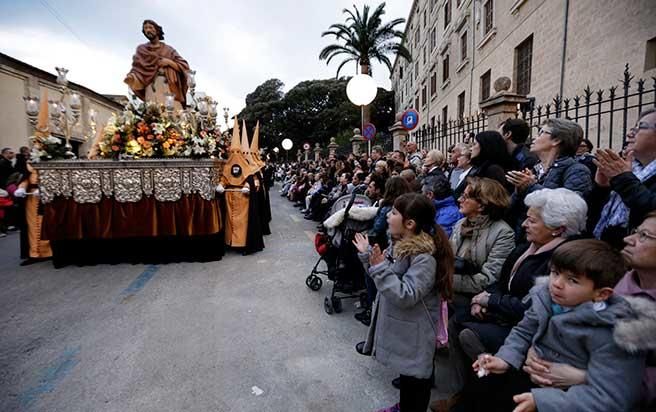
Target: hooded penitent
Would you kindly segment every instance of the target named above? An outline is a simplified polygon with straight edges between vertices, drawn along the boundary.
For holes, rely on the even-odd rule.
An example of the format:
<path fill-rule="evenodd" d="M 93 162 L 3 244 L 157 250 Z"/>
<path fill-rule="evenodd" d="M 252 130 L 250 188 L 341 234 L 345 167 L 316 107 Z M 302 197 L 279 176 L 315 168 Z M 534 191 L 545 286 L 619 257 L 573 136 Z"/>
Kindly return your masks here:
<path fill-rule="evenodd" d="M 252 167 L 242 151 L 242 146 L 240 137 L 239 124 L 235 116 L 232 139 L 228 159 L 225 163 L 221 179 L 221 184 L 225 190 L 226 225 L 225 228 L 225 241 L 227 245 L 235 247 L 245 247 L 247 242 L 247 235 L 249 215 L 249 196 L 250 188 L 247 179 L 252 172 Z"/>

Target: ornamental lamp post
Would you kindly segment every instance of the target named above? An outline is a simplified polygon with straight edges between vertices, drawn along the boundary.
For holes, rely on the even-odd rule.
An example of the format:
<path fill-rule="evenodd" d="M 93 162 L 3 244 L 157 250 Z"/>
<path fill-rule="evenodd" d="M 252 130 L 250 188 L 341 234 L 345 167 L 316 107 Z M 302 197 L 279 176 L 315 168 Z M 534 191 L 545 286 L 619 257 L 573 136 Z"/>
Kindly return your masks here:
<path fill-rule="evenodd" d="M 370 104 L 376 97 L 378 89 L 375 80 L 370 76 L 366 74 L 357 74 L 356 76 L 352 77 L 347 84 L 346 92 L 349 100 L 354 104 L 361 107 L 361 130 L 364 130 L 364 107 Z M 368 152 L 370 155 L 371 148 L 371 144 L 368 140 Z"/>
<path fill-rule="evenodd" d="M 289 150 L 291 150 L 293 146 L 293 142 L 289 138 L 285 138 L 281 143 L 281 144 L 283 148 L 286 152 L 286 160 L 288 163 L 288 154 Z"/>
<path fill-rule="evenodd" d="M 224 117 L 226 128 L 227 130 L 228 128 L 228 123 L 229 113 L 229 109 L 228 107 L 224 107 L 223 109 L 224 113 Z"/>
<path fill-rule="evenodd" d="M 50 107 L 50 120 L 57 130 L 63 131 L 66 140 L 65 149 L 66 149 L 65 156 L 70 159 L 75 158 L 70 141 L 72 134 L 72 129 L 78 122 L 80 118 L 82 105 L 80 94 L 68 87 L 68 81 L 66 77 L 68 70 L 60 67 L 56 67 L 57 75 L 56 83 L 60 86 L 59 90 L 61 94 L 59 100 L 48 100 Z M 24 97 L 26 114 L 32 127 L 35 128 L 39 112 L 39 98 L 35 97 L 28 96 Z"/>
<path fill-rule="evenodd" d="M 38 105 L 40 99 L 37 97 L 24 96 L 23 99 L 25 103 L 26 111 L 30 125 L 34 128 L 36 125 L 38 119 L 39 109 Z"/>

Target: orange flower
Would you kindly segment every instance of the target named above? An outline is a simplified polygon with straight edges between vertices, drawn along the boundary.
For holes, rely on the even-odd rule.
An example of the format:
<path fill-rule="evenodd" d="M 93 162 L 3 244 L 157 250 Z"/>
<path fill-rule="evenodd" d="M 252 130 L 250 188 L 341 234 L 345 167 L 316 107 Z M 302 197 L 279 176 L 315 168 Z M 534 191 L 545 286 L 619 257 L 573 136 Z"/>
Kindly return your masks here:
<path fill-rule="evenodd" d="M 141 121 L 137 123 L 137 130 L 140 135 L 146 135 L 150 131 L 147 125 L 142 121 Z"/>
<path fill-rule="evenodd" d="M 150 142 L 146 141 L 145 140 L 142 144 L 143 148 L 146 149 L 150 149 L 152 145 Z"/>
<path fill-rule="evenodd" d="M 145 141 L 143 137 L 139 137 L 138 136 L 137 141 L 140 145 L 144 145 Z"/>
<path fill-rule="evenodd" d="M 163 148 L 168 149 L 169 149 L 170 145 L 171 144 L 167 141 L 165 141 L 162 145 Z"/>

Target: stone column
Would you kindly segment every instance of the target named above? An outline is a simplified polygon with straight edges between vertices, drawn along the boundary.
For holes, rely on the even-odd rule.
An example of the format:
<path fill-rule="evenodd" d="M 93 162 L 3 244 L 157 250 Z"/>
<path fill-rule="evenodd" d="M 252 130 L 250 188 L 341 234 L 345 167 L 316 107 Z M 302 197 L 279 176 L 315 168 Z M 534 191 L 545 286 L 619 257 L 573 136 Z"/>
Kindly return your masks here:
<path fill-rule="evenodd" d="M 302 159 L 302 150 L 299 148 L 297 151 L 297 162 L 299 162 L 300 163 Z"/>
<path fill-rule="evenodd" d="M 335 137 L 331 137 L 330 140 L 330 142 L 328 146 L 329 154 L 329 158 L 335 158 L 336 154 L 336 150 L 339 146 L 336 142 L 336 141 Z"/>
<path fill-rule="evenodd" d="M 388 129 L 392 133 L 393 141 L 393 150 L 401 150 L 405 152 L 405 144 L 408 138 L 408 131 L 402 126 L 401 119 L 403 112 L 396 113 L 396 122 Z"/>
<path fill-rule="evenodd" d="M 309 160 L 310 149 L 309 148 L 304 150 L 304 160 L 307 161 Z"/>
<path fill-rule="evenodd" d="M 361 135 L 361 132 L 359 128 L 357 128 L 353 131 L 354 135 L 350 140 L 352 144 L 352 153 L 357 156 L 360 154 L 361 146 L 365 141 L 365 137 Z"/>
<path fill-rule="evenodd" d="M 314 154 L 314 160 L 317 162 L 321 160 L 321 152 L 322 150 L 319 143 L 317 143 L 319 142 L 315 143 Z"/>
<path fill-rule="evenodd" d="M 499 125 L 504 121 L 510 118 L 517 118 L 518 105 L 528 103 L 529 99 L 526 96 L 510 92 L 511 80 L 507 77 L 500 77 L 494 83 L 495 94 L 485 100 L 480 102 L 479 106 L 485 114 L 487 118 L 487 130 L 497 130 Z"/>

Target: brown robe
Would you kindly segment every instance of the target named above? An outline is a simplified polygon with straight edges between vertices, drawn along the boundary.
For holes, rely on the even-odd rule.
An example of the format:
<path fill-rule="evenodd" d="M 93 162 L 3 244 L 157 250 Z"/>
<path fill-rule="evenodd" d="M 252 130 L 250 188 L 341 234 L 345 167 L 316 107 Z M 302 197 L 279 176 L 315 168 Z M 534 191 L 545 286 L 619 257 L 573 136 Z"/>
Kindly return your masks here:
<path fill-rule="evenodd" d="M 184 108 L 186 105 L 186 95 L 188 87 L 186 74 L 190 69 L 188 62 L 180 56 L 174 48 L 162 42 L 155 46 L 149 42 L 138 46 L 133 57 L 132 69 L 128 74 L 133 74 L 138 81 L 139 88 L 133 91 L 138 97 L 145 101 L 146 97 L 145 89 L 155 81 L 159 71 L 162 70 L 165 76 L 170 90 L 175 96 L 175 100 L 181 103 Z M 181 70 L 177 71 L 168 66 L 160 68 L 159 63 L 161 58 L 168 58 L 177 64 Z"/>

